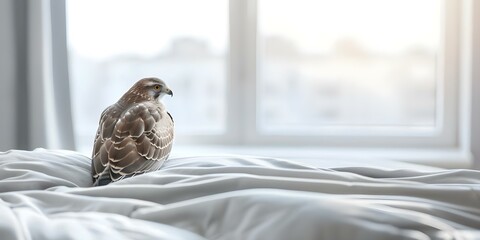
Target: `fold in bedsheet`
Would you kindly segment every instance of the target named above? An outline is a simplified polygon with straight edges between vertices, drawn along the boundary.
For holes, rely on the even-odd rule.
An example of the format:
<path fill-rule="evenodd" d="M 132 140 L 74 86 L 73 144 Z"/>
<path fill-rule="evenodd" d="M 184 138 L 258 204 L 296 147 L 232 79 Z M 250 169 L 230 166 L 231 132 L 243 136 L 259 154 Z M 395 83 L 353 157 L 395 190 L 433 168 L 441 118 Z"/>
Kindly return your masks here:
<path fill-rule="evenodd" d="M 11 151 L 0 154 L 0 239 L 350 239 L 480 239 L 480 172 L 471 170 L 444 170 L 423 172 L 408 170 L 387 170 L 370 167 L 347 167 L 326 169 L 286 160 L 240 156 L 216 157 L 195 157 L 171 159 L 161 171 L 142 175 L 102 187 L 91 188 L 90 159 L 74 152 L 38 150 L 34 151 Z"/>

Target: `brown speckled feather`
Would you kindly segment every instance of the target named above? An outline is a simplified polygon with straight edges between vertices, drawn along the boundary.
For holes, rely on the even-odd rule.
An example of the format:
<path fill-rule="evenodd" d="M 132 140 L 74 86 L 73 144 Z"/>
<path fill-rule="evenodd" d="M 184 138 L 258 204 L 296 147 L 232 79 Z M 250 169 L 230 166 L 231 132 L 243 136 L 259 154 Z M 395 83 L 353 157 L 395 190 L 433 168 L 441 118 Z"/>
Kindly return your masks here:
<path fill-rule="evenodd" d="M 102 114 L 94 144 L 92 164 L 92 174 L 94 181 L 94 185 L 103 185 L 111 181 L 113 182 L 142 173 L 158 170 L 167 159 L 170 153 L 172 146 L 174 134 L 174 124 L 171 115 L 165 110 L 163 105 L 155 99 L 154 100 L 148 99 L 145 101 L 132 100 L 131 103 L 122 101 L 122 99 L 133 99 L 127 93 L 120 101 L 107 108 Z"/>

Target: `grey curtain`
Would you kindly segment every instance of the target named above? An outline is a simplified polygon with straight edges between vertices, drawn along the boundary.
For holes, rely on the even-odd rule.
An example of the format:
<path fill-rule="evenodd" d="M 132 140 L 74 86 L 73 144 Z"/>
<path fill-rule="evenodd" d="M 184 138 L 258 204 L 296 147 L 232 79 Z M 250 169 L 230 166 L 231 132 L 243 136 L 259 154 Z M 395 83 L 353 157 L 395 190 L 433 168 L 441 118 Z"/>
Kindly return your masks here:
<path fill-rule="evenodd" d="M 24 149 L 29 150 L 40 147 L 55 149 L 74 149 L 74 142 L 71 111 L 70 110 L 70 93 L 68 77 L 68 66 L 66 44 L 65 5 L 64 0 L 0 0 L 0 147 L 0 151 L 11 149 Z"/>

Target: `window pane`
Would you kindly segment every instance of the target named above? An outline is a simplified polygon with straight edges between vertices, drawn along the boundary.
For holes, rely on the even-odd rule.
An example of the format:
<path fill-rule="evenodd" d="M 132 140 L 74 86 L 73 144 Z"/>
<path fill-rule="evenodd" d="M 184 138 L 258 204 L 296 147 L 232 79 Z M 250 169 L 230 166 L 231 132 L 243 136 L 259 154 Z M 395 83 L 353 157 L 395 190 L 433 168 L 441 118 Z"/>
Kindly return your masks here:
<path fill-rule="evenodd" d="M 163 101 L 174 117 L 178 134 L 217 134 L 225 131 L 225 101 L 226 61 L 228 38 L 228 0 L 178 0 L 174 1 L 160 0 L 101 0 L 67 1 L 68 36 L 73 102 L 73 110 L 78 146 L 90 147 L 96 130 L 100 114 L 104 108 L 117 101 L 126 90 L 137 80 L 144 77 L 155 76 L 165 80 L 174 92 L 174 98 L 165 97 Z"/>
<path fill-rule="evenodd" d="M 440 84 L 437 73 L 441 31 L 441 19 L 442 1 L 434 0 L 335 0 L 286 0 L 282 1 L 268 0 L 259 0 L 258 13 L 259 60 L 258 65 L 258 121 L 260 130 L 276 132 L 292 130 L 309 131 L 333 126 L 350 127 L 387 127 L 434 128 L 436 123 L 436 86 Z"/>

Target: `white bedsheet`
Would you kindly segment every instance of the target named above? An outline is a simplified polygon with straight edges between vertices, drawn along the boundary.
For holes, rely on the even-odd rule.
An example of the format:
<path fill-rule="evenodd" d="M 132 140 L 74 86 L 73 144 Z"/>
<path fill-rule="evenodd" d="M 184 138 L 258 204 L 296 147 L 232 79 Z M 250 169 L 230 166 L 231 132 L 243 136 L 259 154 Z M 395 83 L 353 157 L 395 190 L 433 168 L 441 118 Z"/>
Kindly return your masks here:
<path fill-rule="evenodd" d="M 447 170 L 425 169 L 421 171 L 402 169 L 388 169 L 369 166 L 338 167 L 322 168 L 285 160 L 248 157 L 195 157 L 171 159 L 160 171 L 139 176 L 102 187 L 91 188 L 90 159 L 74 152 L 40 150 L 33 151 L 11 151 L 0 154 L 0 239 L 220 239 L 369 239 L 480 239 L 480 172 L 472 170 Z"/>

